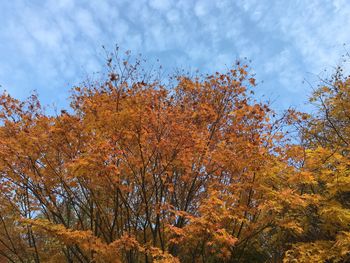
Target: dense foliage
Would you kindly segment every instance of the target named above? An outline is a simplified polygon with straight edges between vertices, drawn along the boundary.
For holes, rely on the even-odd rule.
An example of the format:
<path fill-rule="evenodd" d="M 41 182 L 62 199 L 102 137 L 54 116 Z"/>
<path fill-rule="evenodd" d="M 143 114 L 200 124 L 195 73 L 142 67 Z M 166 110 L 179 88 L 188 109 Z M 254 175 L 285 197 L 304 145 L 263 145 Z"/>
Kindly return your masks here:
<path fill-rule="evenodd" d="M 0 98 L 0 261 L 18 262 L 347 262 L 350 258 L 350 195 L 349 160 L 350 126 L 350 80 L 339 73 L 326 85 L 315 91 L 312 101 L 318 108 L 313 116 L 291 111 L 278 122 L 269 106 L 254 100 L 251 90 L 256 82 L 249 74 L 247 66 L 238 64 L 226 73 L 200 77 L 178 76 L 166 85 L 156 79 L 144 74 L 135 66 L 125 61 L 114 66 L 109 60 L 109 74 L 105 81 L 75 88 L 71 100 L 71 109 L 54 116 L 45 113 L 35 95 L 22 102 L 4 94 Z M 292 143 L 284 133 L 286 124 L 295 125 L 300 133 L 300 143 Z"/>

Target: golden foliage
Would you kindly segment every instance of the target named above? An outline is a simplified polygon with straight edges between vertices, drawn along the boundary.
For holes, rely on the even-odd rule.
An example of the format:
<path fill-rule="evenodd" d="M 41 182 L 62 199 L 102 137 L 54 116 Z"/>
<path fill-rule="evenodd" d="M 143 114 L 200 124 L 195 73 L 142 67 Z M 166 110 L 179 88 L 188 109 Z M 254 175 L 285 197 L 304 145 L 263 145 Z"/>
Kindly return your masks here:
<path fill-rule="evenodd" d="M 349 134 L 348 115 L 349 81 L 335 81 L 334 88 L 322 88 L 315 92 L 314 102 L 322 98 L 319 117 L 290 111 L 286 123 L 301 123 L 303 144 L 292 145 L 283 132 L 282 122 L 272 122 L 272 113 L 268 106 L 252 99 L 249 86 L 255 86 L 255 80 L 249 75 L 247 66 L 240 65 L 224 74 L 218 73 L 204 77 L 178 76 L 172 85 L 164 86 L 160 81 L 141 78 L 130 63 L 122 63 L 127 75 L 117 74 L 112 70 L 104 83 L 74 89 L 70 110 L 53 117 L 44 113 L 35 95 L 23 103 L 3 93 L 0 99 L 0 259 L 16 262 L 256 262 L 299 262 L 345 261 L 349 256 L 350 223 L 349 200 L 350 185 L 349 174 Z"/>

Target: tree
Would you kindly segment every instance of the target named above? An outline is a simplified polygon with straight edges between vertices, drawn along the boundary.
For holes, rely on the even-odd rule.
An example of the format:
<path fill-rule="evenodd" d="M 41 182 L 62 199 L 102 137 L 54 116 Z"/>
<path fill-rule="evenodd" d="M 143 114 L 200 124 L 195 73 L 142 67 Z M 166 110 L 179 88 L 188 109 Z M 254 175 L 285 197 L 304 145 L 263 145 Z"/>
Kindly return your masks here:
<path fill-rule="evenodd" d="M 250 91 L 255 82 L 248 72 L 248 67 L 239 63 L 226 73 L 194 77 L 179 75 L 166 87 L 158 80 L 143 74 L 138 62 L 120 61 L 114 64 L 110 58 L 108 76 L 104 82 L 74 88 L 70 109 L 55 116 L 45 115 L 36 96 L 22 102 L 5 94 L 1 96 L 0 159 L 1 180 L 0 209 L 0 255 L 12 262 L 148 262 L 252 262 L 263 262 L 272 258 L 280 260 L 284 250 L 275 248 L 281 233 L 301 233 L 302 210 L 310 204 L 313 194 L 300 192 L 298 186 L 310 178 L 301 175 L 296 183 L 294 174 L 301 174 L 290 162 L 299 148 L 286 144 L 277 124 L 270 121 L 271 111 L 267 105 L 254 101 Z"/>
<path fill-rule="evenodd" d="M 302 114 L 298 121 L 305 150 L 305 158 L 302 170 L 313 178 L 313 182 L 310 187 L 302 190 L 314 193 L 319 196 L 317 200 L 307 212 L 309 218 L 304 226 L 307 230 L 306 235 L 287 252 L 285 262 L 320 262 L 348 262 L 350 258 L 350 178 L 349 174 L 350 112 L 350 77 L 343 75 L 342 68 L 338 67 L 335 73 L 330 80 L 325 80 L 313 94 L 310 100 L 316 107 L 317 111 L 314 115 Z"/>

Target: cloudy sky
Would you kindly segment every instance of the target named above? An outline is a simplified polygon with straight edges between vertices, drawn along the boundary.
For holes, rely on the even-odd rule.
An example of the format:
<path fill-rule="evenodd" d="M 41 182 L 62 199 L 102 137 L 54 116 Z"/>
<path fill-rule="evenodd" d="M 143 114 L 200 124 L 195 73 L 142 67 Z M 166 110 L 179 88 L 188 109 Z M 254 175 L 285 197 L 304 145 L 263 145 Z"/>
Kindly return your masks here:
<path fill-rule="evenodd" d="M 346 0 L 285 0 L 281 1 L 265 0 L 133 0 L 14 0 L 0 2 L 0 89 L 5 89 L 14 96 L 23 99 L 36 89 L 45 104 L 55 103 L 59 108 L 67 104 L 66 99 L 69 95 L 69 89 L 97 71 L 101 70 L 104 62 L 103 44 L 109 50 L 117 43 L 123 50 L 131 50 L 134 55 L 140 53 L 151 62 L 159 59 L 166 71 L 170 73 L 179 67 L 192 70 L 198 69 L 203 72 L 209 72 L 226 69 L 238 58 L 246 57 L 252 60 L 251 65 L 255 72 L 258 84 L 258 95 L 273 99 L 275 107 L 282 109 L 289 106 L 302 107 L 310 91 L 310 86 L 301 82 L 305 79 L 315 84 L 317 77 L 325 69 L 330 69 L 341 62 L 341 55 L 345 53 L 350 42 L 350 35 L 347 29 L 350 23 L 350 2 Z"/>

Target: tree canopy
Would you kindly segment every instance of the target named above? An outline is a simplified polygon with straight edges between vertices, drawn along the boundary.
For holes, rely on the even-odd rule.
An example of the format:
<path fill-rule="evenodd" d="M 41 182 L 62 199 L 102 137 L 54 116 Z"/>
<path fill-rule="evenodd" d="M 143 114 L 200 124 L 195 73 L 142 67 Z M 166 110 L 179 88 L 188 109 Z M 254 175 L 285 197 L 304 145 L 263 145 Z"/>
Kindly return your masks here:
<path fill-rule="evenodd" d="M 201 76 L 177 75 L 166 84 L 140 70 L 138 62 L 120 61 L 115 63 L 108 59 L 108 75 L 105 80 L 73 88 L 69 109 L 54 115 L 46 114 L 35 95 L 22 102 L 6 94 L 0 97 L 0 260 L 11 262 L 270 262 L 347 262 L 350 258 L 350 180 L 349 176 L 350 110 L 350 79 L 337 72 L 329 82 L 315 91 L 311 102 L 318 106 L 314 115 L 291 111 L 278 121 L 268 104 L 257 101 L 253 95 L 255 80 L 250 74 L 248 66 L 238 63 L 225 73 Z M 300 141 L 289 140 L 285 127 L 292 124 L 299 129 Z"/>

